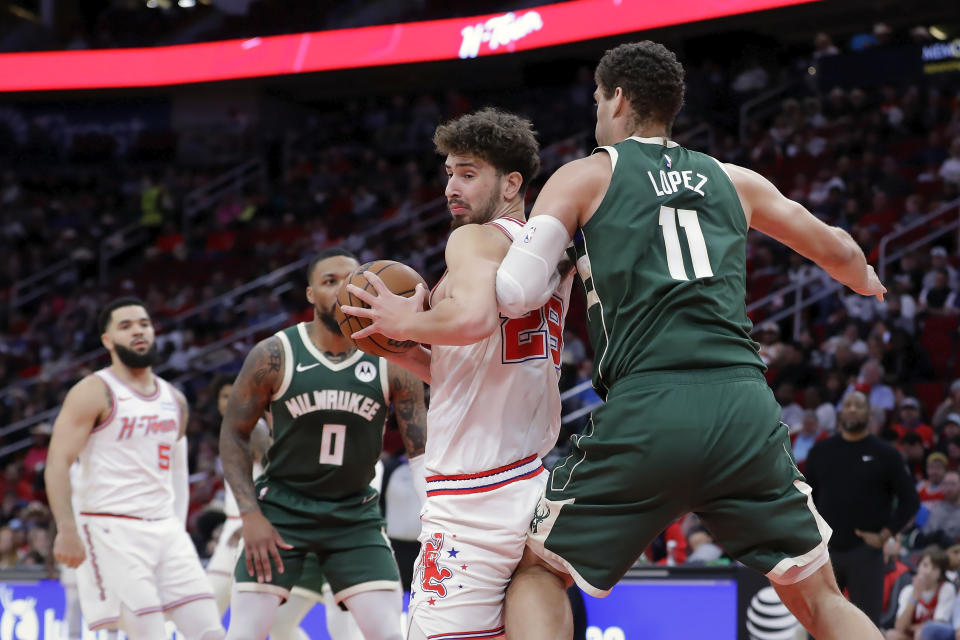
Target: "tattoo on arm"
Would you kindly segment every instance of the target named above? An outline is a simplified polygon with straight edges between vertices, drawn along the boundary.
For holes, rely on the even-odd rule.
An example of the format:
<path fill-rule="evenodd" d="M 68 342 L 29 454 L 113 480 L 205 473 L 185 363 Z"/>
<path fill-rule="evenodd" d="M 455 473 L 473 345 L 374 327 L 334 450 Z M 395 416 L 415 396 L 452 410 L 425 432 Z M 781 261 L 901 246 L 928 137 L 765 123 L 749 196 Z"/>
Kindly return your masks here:
<path fill-rule="evenodd" d="M 424 386 L 421 380 L 411 373 L 398 366 L 390 365 L 390 388 L 399 429 L 408 457 L 416 457 L 424 452 L 426 441 L 426 410 L 424 398 Z"/>
<path fill-rule="evenodd" d="M 113 400 L 112 393 L 108 384 L 104 381 L 103 386 L 106 397 L 107 405 L 106 414 L 102 413 L 98 415 L 96 420 L 97 424 L 101 423 L 109 414 L 113 408 Z"/>
<path fill-rule="evenodd" d="M 221 428 L 220 439 L 220 452 L 225 478 L 235 495 L 241 514 L 259 509 L 252 477 L 253 453 L 251 449 L 251 433 L 269 405 L 275 386 L 281 377 L 283 352 L 279 339 L 271 337 L 257 345 L 248 355 L 231 391 Z"/>
<path fill-rule="evenodd" d="M 265 344 L 266 356 L 266 362 L 261 362 L 262 366 L 258 369 L 254 375 L 254 382 L 260 386 L 271 373 L 275 374 L 282 370 L 283 352 L 279 339 L 275 338 L 268 339 Z"/>

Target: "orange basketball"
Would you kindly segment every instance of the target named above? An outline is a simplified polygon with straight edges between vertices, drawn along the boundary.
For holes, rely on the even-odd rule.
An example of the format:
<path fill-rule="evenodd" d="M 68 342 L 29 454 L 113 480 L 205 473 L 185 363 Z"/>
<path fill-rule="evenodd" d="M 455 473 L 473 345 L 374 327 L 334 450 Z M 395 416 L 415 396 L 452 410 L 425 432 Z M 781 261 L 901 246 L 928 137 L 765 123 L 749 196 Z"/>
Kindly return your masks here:
<path fill-rule="evenodd" d="M 363 264 L 345 280 L 338 291 L 338 299 L 333 313 L 344 336 L 349 338 L 351 334 L 370 325 L 371 319 L 343 314 L 340 305 L 370 308 L 368 305 L 347 290 L 347 284 L 352 284 L 376 295 L 376 291 L 363 274 L 368 270 L 379 276 L 392 293 L 406 297 L 412 296 L 415 292 L 417 284 L 426 284 L 422 277 L 413 269 L 399 262 L 388 260 L 379 260 Z M 359 349 L 371 355 L 384 356 L 393 353 L 401 353 L 410 349 L 418 343 L 414 341 L 398 341 L 377 333 L 353 342 Z"/>

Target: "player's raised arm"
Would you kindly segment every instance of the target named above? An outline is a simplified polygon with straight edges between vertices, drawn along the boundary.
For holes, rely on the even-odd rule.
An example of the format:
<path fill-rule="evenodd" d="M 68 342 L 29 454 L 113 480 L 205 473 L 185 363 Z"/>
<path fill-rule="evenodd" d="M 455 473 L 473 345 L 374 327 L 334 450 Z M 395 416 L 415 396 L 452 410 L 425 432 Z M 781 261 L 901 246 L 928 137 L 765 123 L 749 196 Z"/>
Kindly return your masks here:
<path fill-rule="evenodd" d="M 110 414 L 113 402 L 109 388 L 96 376 L 90 375 L 79 382 L 69 391 L 54 424 L 44 474 L 49 503 L 57 526 L 57 531 L 53 551 L 57 560 L 72 568 L 79 566 L 85 558 L 85 550 L 79 535 L 72 507 L 72 486 L 70 480 L 69 470 L 86 443 L 92 429 Z"/>
<path fill-rule="evenodd" d="M 445 250 L 447 273 L 444 278 L 446 296 L 428 311 L 421 311 L 416 296 L 405 298 L 392 294 L 376 275 L 368 271 L 364 273 L 376 290 L 377 296 L 352 285 L 348 285 L 350 292 L 372 307 L 368 309 L 347 306 L 341 307 L 344 313 L 371 318 L 374 322 L 364 329 L 351 335 L 355 340 L 378 332 L 394 339 L 411 340 L 427 344 L 458 345 L 472 344 L 489 336 L 498 326 L 499 318 L 494 290 L 497 269 L 510 243 L 496 227 L 471 224 L 456 228 L 451 234 Z"/>
<path fill-rule="evenodd" d="M 759 174 L 748 169 L 727 163 L 725 167 L 738 192 L 749 223 L 751 227 L 785 244 L 824 269 L 832 277 L 861 295 L 882 297 L 886 290 L 878 278 L 872 266 L 868 265 L 860 247 L 846 231 L 823 223 L 800 204 L 786 197 L 768 180 Z"/>
<path fill-rule="evenodd" d="M 249 353 L 231 390 L 220 432 L 220 452 L 225 478 L 235 495 L 243 523 L 243 534 L 248 572 L 262 580 L 270 580 L 272 576 L 270 557 L 272 557 L 279 572 L 283 573 L 283 565 L 276 547 L 290 548 L 260 511 L 252 479 L 253 454 L 251 450 L 251 435 L 258 421 L 268 408 L 273 394 L 280 386 L 283 377 L 284 365 L 283 348 L 279 338 L 273 336 L 258 343 Z"/>

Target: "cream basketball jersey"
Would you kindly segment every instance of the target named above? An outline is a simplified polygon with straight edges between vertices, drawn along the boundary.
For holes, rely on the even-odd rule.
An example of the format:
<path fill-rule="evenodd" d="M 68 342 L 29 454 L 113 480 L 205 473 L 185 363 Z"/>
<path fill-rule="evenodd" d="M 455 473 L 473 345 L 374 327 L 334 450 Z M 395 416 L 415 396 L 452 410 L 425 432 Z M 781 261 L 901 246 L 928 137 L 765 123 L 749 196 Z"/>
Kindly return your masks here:
<path fill-rule="evenodd" d="M 156 392 L 150 396 L 144 396 L 123 383 L 107 368 L 94 373 L 109 387 L 113 403 L 109 416 L 92 430 L 87 442 L 79 457 L 84 482 L 78 509 L 83 514 L 107 514 L 147 519 L 174 518 L 173 498 L 174 494 L 171 470 L 174 448 L 180 429 L 180 410 L 171 385 L 155 375 Z"/>
<path fill-rule="evenodd" d="M 431 360 L 431 400 L 429 410 L 425 465 L 428 474 L 452 475 L 491 470 L 523 460 L 539 468 L 539 461 L 554 445 L 559 431 L 561 406 L 557 389 L 561 362 L 562 330 L 571 290 L 572 276 L 563 279 L 546 305 L 520 318 L 509 319 L 501 315 L 498 330 L 480 342 L 464 346 L 433 346 Z M 513 218 L 499 218 L 487 224 L 496 226 L 510 239 L 523 228 L 524 222 Z M 443 278 L 431 292 L 431 305 L 444 298 Z"/>

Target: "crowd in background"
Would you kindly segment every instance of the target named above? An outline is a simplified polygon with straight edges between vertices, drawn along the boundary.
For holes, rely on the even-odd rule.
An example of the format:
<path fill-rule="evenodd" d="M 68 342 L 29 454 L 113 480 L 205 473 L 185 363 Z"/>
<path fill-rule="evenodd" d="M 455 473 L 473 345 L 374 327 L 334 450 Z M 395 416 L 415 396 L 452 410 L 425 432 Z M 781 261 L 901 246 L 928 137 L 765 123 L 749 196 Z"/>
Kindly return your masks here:
<path fill-rule="evenodd" d="M 217 379 L 235 373 L 245 352 L 262 336 L 310 316 L 300 269 L 244 292 L 237 287 L 336 243 L 356 250 L 363 261 L 380 257 L 402 259 L 435 283 L 442 270 L 442 246 L 448 230 L 442 204 L 443 175 L 430 138 L 437 122 L 492 103 L 530 116 L 544 146 L 544 170 L 528 194 L 531 203 L 547 174 L 563 162 L 590 152 L 592 76 L 585 67 L 565 86 L 530 87 L 503 93 L 455 91 L 358 99 L 320 109 L 285 133 L 264 183 L 229 195 L 183 225 L 185 195 L 214 178 L 218 168 L 160 164 L 138 150 L 156 138 L 139 138 L 126 152 L 130 161 L 117 168 L 118 150 L 81 139 L 57 141 L 41 119 L 16 132 L 0 117 L 0 138 L 21 151 L 58 159 L 57 168 L 25 165 L 6 169 L 0 178 L 0 425 L 10 425 L 57 405 L 70 383 L 105 360 L 82 358 L 100 348 L 93 319 L 104 301 L 122 292 L 142 296 L 154 316 L 165 375 L 183 387 L 190 400 L 191 531 L 203 556 L 219 524 L 223 485 L 218 459 L 219 418 L 211 391 Z M 870 430 L 899 449 L 925 504 L 910 529 L 886 553 L 900 574 L 914 567 L 920 551 L 931 542 L 950 549 L 960 540 L 960 479 L 949 471 L 960 469 L 960 396 L 958 244 L 952 231 L 887 264 L 886 300 L 866 299 L 842 289 L 784 320 L 767 320 L 802 294 L 815 295 L 830 280 L 819 268 L 766 237 L 752 233 L 748 243 L 748 304 L 793 283 L 796 288 L 751 313 L 769 381 L 791 430 L 795 457 L 801 469 L 812 446 L 837 432 L 837 411 L 846 392 L 859 389 L 871 399 Z M 676 126 L 678 139 L 711 122 L 687 143 L 726 161 L 757 169 L 825 222 L 847 229 L 876 263 L 881 237 L 909 227 L 960 196 L 960 85 L 885 86 L 819 91 L 807 81 L 809 66 L 840 51 L 827 34 L 818 34 L 808 55 L 787 62 L 747 58 L 725 67 L 707 60 L 688 68 L 687 104 Z M 49 560 L 50 516 L 44 504 L 42 473 L 50 427 L 45 421 L 31 427 L 31 446 L 4 460 L 0 486 L 0 568 Z M 648 562 L 722 562 L 723 553 L 693 517 L 673 524 L 645 553 Z M 565 335 L 563 390 L 589 379 L 591 354 L 576 304 Z M 15 305 L 16 282 L 67 257 L 72 267 L 58 273 L 50 290 L 27 304 Z M 774 111 L 750 118 L 740 134 L 735 129 L 739 105 L 766 89 L 786 83 L 791 88 Z M 133 226 L 145 232 L 101 281 L 100 257 L 116 229 Z M 920 39 L 919 32 L 892 34 L 881 25 L 845 47 L 882 46 L 889 38 Z M 597 401 L 591 389 L 565 400 L 565 414 Z M 402 449 L 394 428 L 385 437 L 384 457 L 394 459 Z M 583 428 L 583 419 L 565 425 L 554 458 L 562 454 L 567 436 Z M 925 231 L 956 220 L 956 214 L 931 220 Z M 439 213 L 435 223 L 418 223 Z"/>

